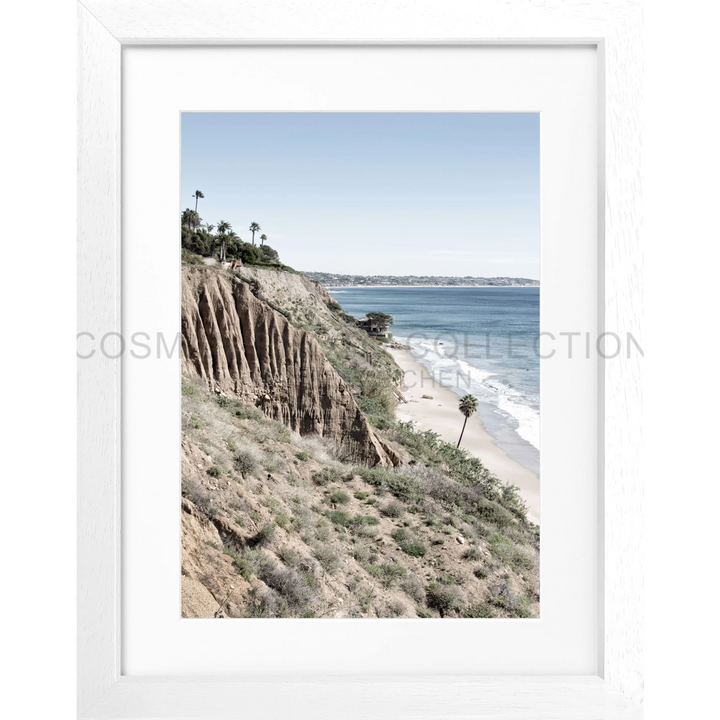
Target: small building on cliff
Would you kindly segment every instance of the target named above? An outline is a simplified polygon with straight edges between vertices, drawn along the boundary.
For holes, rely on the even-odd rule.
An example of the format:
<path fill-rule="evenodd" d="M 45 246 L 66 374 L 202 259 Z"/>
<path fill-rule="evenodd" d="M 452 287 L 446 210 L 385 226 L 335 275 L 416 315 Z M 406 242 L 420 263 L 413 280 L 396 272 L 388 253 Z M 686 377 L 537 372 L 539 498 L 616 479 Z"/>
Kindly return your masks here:
<path fill-rule="evenodd" d="M 387 337 L 388 331 L 388 325 L 374 318 L 366 317 L 356 320 L 356 326 L 361 329 L 365 330 L 370 337 Z"/>

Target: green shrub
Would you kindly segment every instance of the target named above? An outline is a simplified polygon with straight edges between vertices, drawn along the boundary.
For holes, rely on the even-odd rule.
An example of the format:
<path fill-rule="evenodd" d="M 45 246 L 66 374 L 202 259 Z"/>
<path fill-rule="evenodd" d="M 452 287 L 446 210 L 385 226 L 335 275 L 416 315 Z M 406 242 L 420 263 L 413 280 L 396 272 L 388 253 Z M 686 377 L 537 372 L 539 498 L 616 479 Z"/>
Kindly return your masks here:
<path fill-rule="evenodd" d="M 286 514 L 281 512 L 276 514 L 275 519 L 276 524 L 284 530 L 289 531 L 291 524 L 291 519 Z"/>
<path fill-rule="evenodd" d="M 376 527 L 364 524 L 361 524 L 352 526 L 352 531 L 355 536 L 359 538 L 367 538 L 365 539 L 375 538 L 378 534 L 378 528 Z"/>
<path fill-rule="evenodd" d="M 462 585 L 465 581 L 465 577 L 461 574 L 454 574 L 450 572 L 442 572 L 437 576 L 436 580 L 438 583 L 446 585 Z"/>
<path fill-rule="evenodd" d="M 276 531 L 276 525 L 273 523 L 268 523 L 262 527 L 258 533 L 252 538 L 252 544 L 258 546 L 264 546 L 269 544 L 272 540 Z"/>
<path fill-rule="evenodd" d="M 481 559 L 482 555 L 478 548 L 470 547 L 465 550 L 462 555 L 462 558 L 466 560 L 476 561 Z"/>
<path fill-rule="evenodd" d="M 435 609 L 439 612 L 441 617 L 445 617 L 449 613 L 459 612 L 464 607 L 464 598 L 461 590 L 457 586 L 445 585 L 436 582 L 432 582 L 426 590 L 427 606 Z"/>
<path fill-rule="evenodd" d="M 498 528 L 503 529 L 514 524 L 514 520 L 512 514 L 505 508 L 496 502 L 492 501 L 485 501 L 477 504 L 475 509 L 478 517 L 482 520 L 489 523 L 495 524 Z"/>
<path fill-rule="evenodd" d="M 313 481 L 316 485 L 325 486 L 332 482 L 337 482 L 341 477 L 339 472 L 333 468 L 329 467 L 325 467 L 320 471 L 315 473 L 312 477 Z"/>
<path fill-rule="evenodd" d="M 309 461 L 309 456 L 307 452 L 301 451 L 296 454 L 296 458 L 302 461 Z"/>
<path fill-rule="evenodd" d="M 368 563 L 371 555 L 371 550 L 367 546 L 361 545 L 357 545 L 352 549 L 351 555 L 357 562 L 362 563 Z"/>
<path fill-rule="evenodd" d="M 236 468 L 243 478 L 250 474 L 253 474 L 257 469 L 258 465 L 258 461 L 255 455 L 249 451 L 245 450 L 241 450 L 235 455 L 234 462 Z"/>
<path fill-rule="evenodd" d="M 392 533 L 392 537 L 397 543 L 401 550 L 407 554 L 414 557 L 423 557 L 426 553 L 426 548 L 424 544 L 403 528 L 399 528 Z"/>
<path fill-rule="evenodd" d="M 393 518 L 400 518 L 404 514 L 405 510 L 405 506 L 401 503 L 396 500 L 391 500 L 382 507 L 381 510 L 382 514 L 388 517 Z"/>
<path fill-rule="evenodd" d="M 425 606 L 419 604 L 416 608 L 416 612 L 419 618 L 432 618 L 437 616 Z"/>
<path fill-rule="evenodd" d="M 357 491 L 354 493 L 354 497 L 359 500 L 364 500 L 368 498 L 370 494 L 370 493 L 362 491 Z"/>
<path fill-rule="evenodd" d="M 267 558 L 263 558 L 258 564 L 255 571 L 259 578 L 280 595 L 290 608 L 299 614 L 308 610 L 307 605 L 313 598 L 315 587 L 310 583 L 311 577 L 307 573 L 303 574 L 292 568 L 276 564 Z"/>
<path fill-rule="evenodd" d="M 514 616 L 520 618 L 529 618 L 533 617 L 530 602 L 528 598 L 524 596 L 521 596 L 516 599 L 516 603 L 514 609 Z"/>
<path fill-rule="evenodd" d="M 368 419 L 371 425 L 376 428 L 381 430 L 385 430 L 391 427 L 391 421 L 384 417 L 380 417 L 375 415 L 369 415 Z"/>
<path fill-rule="evenodd" d="M 202 256 L 191 252 L 185 249 L 181 249 L 181 260 L 182 264 L 191 265 L 199 265 L 203 264 Z"/>
<path fill-rule="evenodd" d="M 507 579 L 502 578 L 490 588 L 490 592 L 487 602 L 494 606 L 503 609 L 512 617 L 525 618 L 532 617 L 531 604 L 528 598 L 524 596 L 519 596 L 514 594 Z"/>
<path fill-rule="evenodd" d="M 277 550 L 277 554 L 280 559 L 287 565 L 291 567 L 295 567 L 299 563 L 300 557 L 298 553 L 291 548 L 287 546 L 283 546 Z"/>
<path fill-rule="evenodd" d="M 488 577 L 488 571 L 483 567 L 478 567 L 473 571 L 473 575 L 477 578 L 480 579 L 484 579 Z"/>
<path fill-rule="evenodd" d="M 425 598 L 425 591 L 422 583 L 419 577 L 413 574 L 408 574 L 400 581 L 400 588 L 411 598 L 418 604 L 424 604 Z"/>
<path fill-rule="evenodd" d="M 225 554 L 232 558 L 234 568 L 246 581 L 250 580 L 253 574 L 253 570 L 249 561 L 241 554 L 237 552 L 234 548 L 228 547 L 223 549 Z"/>
<path fill-rule="evenodd" d="M 373 602 L 376 598 L 372 588 L 363 586 L 356 591 L 356 598 L 360 604 L 363 611 L 366 614 L 370 612 Z"/>
<path fill-rule="evenodd" d="M 213 465 L 206 471 L 208 475 L 214 478 L 220 477 L 224 473 L 221 467 L 217 465 Z"/>
<path fill-rule="evenodd" d="M 372 468 L 362 467 L 353 468 L 353 473 L 360 476 L 365 481 L 374 486 L 390 492 L 401 500 L 408 502 L 414 502 L 422 499 L 424 495 L 420 485 L 416 479 L 410 476 L 397 473 L 378 466 Z"/>
<path fill-rule="evenodd" d="M 489 541 L 490 550 L 498 559 L 514 568 L 516 571 L 525 571 L 534 569 L 536 565 L 536 560 L 527 550 L 515 544 L 507 536 L 500 534 L 495 534 L 490 536 Z"/>
<path fill-rule="evenodd" d="M 351 525 L 352 521 L 351 516 L 344 511 L 340 510 L 329 510 L 323 514 L 334 524 L 343 527 L 347 527 Z"/>
<path fill-rule="evenodd" d="M 183 396 L 192 396 L 196 394 L 198 390 L 196 385 L 187 381 L 183 378 L 181 381 L 181 392 Z"/>
<path fill-rule="evenodd" d="M 336 490 L 331 493 L 325 498 L 325 502 L 329 504 L 333 507 L 342 504 L 342 505 L 346 504 L 350 501 L 350 497 L 348 493 L 342 490 Z"/>
<path fill-rule="evenodd" d="M 234 410 L 233 413 L 236 418 L 258 421 L 264 419 L 264 414 L 256 408 L 245 406 L 239 403 L 233 403 Z"/>
<path fill-rule="evenodd" d="M 378 610 L 378 617 L 385 618 L 394 618 L 401 617 L 404 613 L 406 609 L 405 605 L 400 600 L 391 600 Z"/>
<path fill-rule="evenodd" d="M 514 515 L 522 519 L 526 519 L 526 510 L 515 487 L 504 484 L 483 465 L 481 461 L 464 450 L 444 441 L 433 431 L 417 431 L 411 422 L 396 422 L 393 428 L 394 438 L 406 447 L 416 459 L 420 459 L 429 467 L 440 467 L 459 483 L 480 489 L 486 501 L 492 501 L 509 515 L 511 522 Z M 483 511 L 488 520 L 494 521 L 490 516 L 493 511 L 492 506 L 486 506 Z M 507 521 L 507 517 L 498 512 L 500 522 Z"/>
<path fill-rule="evenodd" d="M 379 578 L 385 588 L 389 588 L 398 580 L 406 575 L 406 569 L 395 561 L 383 563 L 379 566 L 380 572 Z"/>
<path fill-rule="evenodd" d="M 463 610 L 463 617 L 468 618 L 492 618 L 496 616 L 496 614 L 491 604 L 487 603 L 477 603 L 469 606 Z"/>
<path fill-rule="evenodd" d="M 315 557 L 326 572 L 331 573 L 335 572 L 340 567 L 340 556 L 330 547 L 321 545 L 314 548 L 314 555 Z"/>

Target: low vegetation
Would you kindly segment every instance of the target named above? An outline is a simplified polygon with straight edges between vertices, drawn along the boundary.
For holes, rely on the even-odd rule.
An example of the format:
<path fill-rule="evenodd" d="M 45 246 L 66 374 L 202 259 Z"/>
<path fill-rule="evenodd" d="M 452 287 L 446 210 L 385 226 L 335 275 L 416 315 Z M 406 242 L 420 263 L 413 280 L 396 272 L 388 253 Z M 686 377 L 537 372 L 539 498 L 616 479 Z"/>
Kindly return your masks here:
<path fill-rule="evenodd" d="M 527 522 L 520 499 L 469 455 L 440 441 L 436 436 L 390 420 L 382 434 L 411 452 L 413 463 L 394 468 L 356 466 L 345 462 L 343 448 L 323 438 L 298 436 L 254 408 L 207 390 L 200 382 L 183 377 L 184 592 L 204 593 L 206 605 L 195 607 L 189 599 L 183 600 L 186 615 L 229 617 L 532 617 L 538 614 L 538 530 Z"/>

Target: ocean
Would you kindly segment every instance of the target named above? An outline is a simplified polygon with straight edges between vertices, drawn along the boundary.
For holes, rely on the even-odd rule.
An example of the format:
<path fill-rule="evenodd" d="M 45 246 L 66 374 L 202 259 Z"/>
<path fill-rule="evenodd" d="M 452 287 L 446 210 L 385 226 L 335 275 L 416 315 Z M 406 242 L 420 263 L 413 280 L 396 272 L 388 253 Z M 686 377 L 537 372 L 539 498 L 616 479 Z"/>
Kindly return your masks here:
<path fill-rule="evenodd" d="M 358 318 L 374 310 L 394 316 L 394 324 L 390 329 L 395 340 L 409 346 L 411 355 L 425 367 L 435 380 L 450 388 L 460 396 L 470 393 L 478 398 L 480 416 L 487 430 L 511 457 L 534 472 L 539 473 L 539 438 L 540 432 L 539 359 L 535 351 L 535 343 L 539 333 L 539 287 L 368 287 L 328 289 L 330 293 L 342 306 L 345 312 Z"/>

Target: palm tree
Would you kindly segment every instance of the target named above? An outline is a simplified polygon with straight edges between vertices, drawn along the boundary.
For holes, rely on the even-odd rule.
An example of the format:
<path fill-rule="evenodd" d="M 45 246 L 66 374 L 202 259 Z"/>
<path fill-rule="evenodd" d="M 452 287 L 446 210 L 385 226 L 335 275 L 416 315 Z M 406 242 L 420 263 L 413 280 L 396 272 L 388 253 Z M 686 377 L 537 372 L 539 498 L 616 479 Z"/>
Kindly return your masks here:
<path fill-rule="evenodd" d="M 254 237 L 256 232 L 260 230 L 261 230 L 261 228 L 258 223 L 254 222 L 253 221 L 250 225 L 249 230 L 251 231 L 252 235 L 252 244 L 255 245 Z"/>
<path fill-rule="evenodd" d="M 200 218 L 197 212 L 188 208 L 182 212 L 181 223 L 194 231 L 200 224 Z"/>
<path fill-rule="evenodd" d="M 468 418 L 477 411 L 477 398 L 469 394 L 461 398 L 459 405 L 459 409 L 465 418 L 460 437 L 458 441 L 457 448 L 459 448 Z"/>
<path fill-rule="evenodd" d="M 218 233 L 220 240 L 220 260 L 222 263 L 225 259 L 226 251 L 227 233 L 232 232 L 231 225 L 227 221 L 221 220 L 217 226 Z"/>
<path fill-rule="evenodd" d="M 232 229 L 231 224 L 221 219 L 217 226 L 218 233 L 222 234 L 226 234 Z"/>
<path fill-rule="evenodd" d="M 204 194 L 199 190 L 196 190 L 196 192 L 193 196 L 196 200 L 195 209 L 196 214 L 197 212 L 198 201 L 200 198 L 204 198 Z"/>
<path fill-rule="evenodd" d="M 233 230 L 231 230 L 223 237 L 222 252 L 222 261 L 226 261 L 226 248 L 227 250 L 226 242 L 228 241 L 233 242 L 235 245 L 242 240 Z"/>
<path fill-rule="evenodd" d="M 261 247 L 263 246 L 265 241 L 267 240 L 267 236 L 264 234 L 263 233 L 260 237 L 261 243 Z"/>

